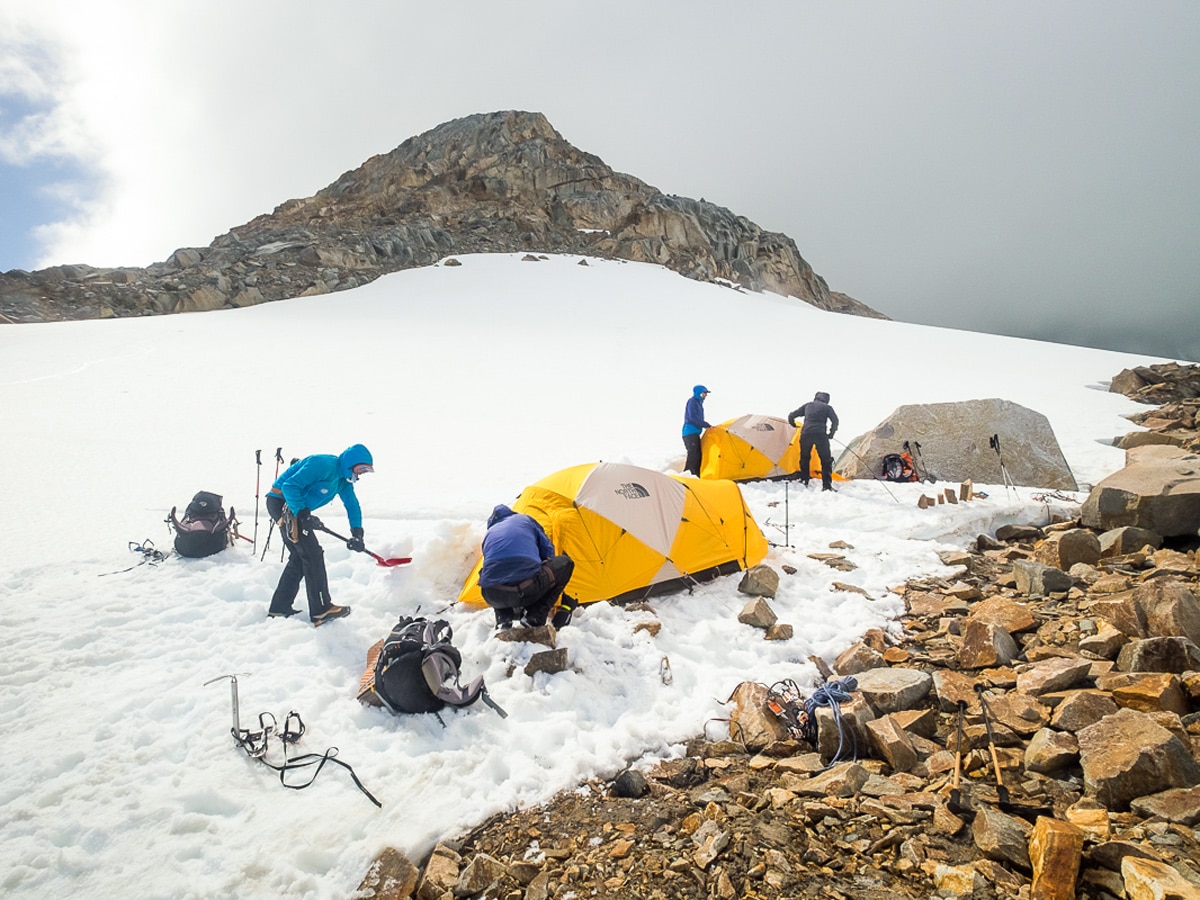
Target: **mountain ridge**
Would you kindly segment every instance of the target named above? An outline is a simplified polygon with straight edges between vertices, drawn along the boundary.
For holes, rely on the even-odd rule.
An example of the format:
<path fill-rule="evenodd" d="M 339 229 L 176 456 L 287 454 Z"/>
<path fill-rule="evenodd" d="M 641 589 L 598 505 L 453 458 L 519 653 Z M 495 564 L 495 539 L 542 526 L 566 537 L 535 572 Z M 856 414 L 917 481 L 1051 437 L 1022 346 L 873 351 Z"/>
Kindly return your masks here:
<path fill-rule="evenodd" d="M 801 256 L 793 240 L 710 202 L 666 194 L 631 175 L 615 172 L 596 156 L 570 145 L 541 113 L 508 111 L 475 114 L 441 124 L 346 172 L 310 197 L 289 200 L 214 239 L 206 248 L 178 248 L 166 261 L 145 267 L 58 266 L 33 272 L 15 270 L 0 274 L 0 317 L 11 323 L 149 315 L 247 306 L 357 287 L 390 272 L 433 264 L 453 254 L 488 252 L 549 252 L 657 263 L 695 280 L 727 282 L 746 290 L 787 295 L 825 310 L 877 318 L 887 317 L 847 295 L 833 291 Z"/>

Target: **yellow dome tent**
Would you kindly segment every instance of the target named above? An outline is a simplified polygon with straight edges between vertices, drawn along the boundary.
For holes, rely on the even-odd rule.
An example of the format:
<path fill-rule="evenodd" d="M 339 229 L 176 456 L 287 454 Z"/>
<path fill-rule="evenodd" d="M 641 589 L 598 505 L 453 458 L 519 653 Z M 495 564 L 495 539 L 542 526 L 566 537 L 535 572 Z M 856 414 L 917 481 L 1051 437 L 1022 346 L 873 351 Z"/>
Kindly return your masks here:
<path fill-rule="evenodd" d="M 525 489 L 511 506 L 516 512 L 528 514 L 542 525 L 557 551 L 568 554 L 576 566 L 566 593 L 584 604 L 607 600 L 626 601 L 666 592 L 759 564 L 767 553 L 767 542 L 746 506 L 738 486 L 731 481 L 707 481 L 666 474 L 630 465 L 600 462 L 576 466 L 551 474 Z M 479 560 L 468 577 L 458 599 L 471 604 L 484 605 L 478 585 Z"/>
<path fill-rule="evenodd" d="M 706 429 L 701 438 L 702 458 L 700 476 L 703 480 L 730 479 L 736 481 L 789 478 L 796 477 L 800 470 L 800 431 L 781 418 L 761 415 L 744 415 Z M 814 451 L 810 456 L 810 477 L 819 478 L 821 473 L 820 461 Z M 845 480 L 835 472 L 833 480 Z"/>

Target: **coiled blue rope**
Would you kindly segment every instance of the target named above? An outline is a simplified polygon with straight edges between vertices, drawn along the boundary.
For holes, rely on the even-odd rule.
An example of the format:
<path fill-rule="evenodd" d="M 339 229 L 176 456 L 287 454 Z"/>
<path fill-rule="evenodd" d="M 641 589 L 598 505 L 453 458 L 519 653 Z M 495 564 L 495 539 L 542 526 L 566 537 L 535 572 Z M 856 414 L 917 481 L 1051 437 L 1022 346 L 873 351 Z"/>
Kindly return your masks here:
<path fill-rule="evenodd" d="M 852 700 L 851 693 L 857 686 L 857 681 L 852 675 L 844 678 L 829 680 L 806 699 L 804 706 L 815 737 L 817 709 L 822 706 L 829 706 L 838 731 L 838 748 L 825 768 L 830 768 L 842 759 L 846 744 L 847 729 L 843 722 L 840 704 Z M 853 761 L 857 763 L 857 740 L 852 727 L 849 731 L 850 740 L 853 745 Z"/>

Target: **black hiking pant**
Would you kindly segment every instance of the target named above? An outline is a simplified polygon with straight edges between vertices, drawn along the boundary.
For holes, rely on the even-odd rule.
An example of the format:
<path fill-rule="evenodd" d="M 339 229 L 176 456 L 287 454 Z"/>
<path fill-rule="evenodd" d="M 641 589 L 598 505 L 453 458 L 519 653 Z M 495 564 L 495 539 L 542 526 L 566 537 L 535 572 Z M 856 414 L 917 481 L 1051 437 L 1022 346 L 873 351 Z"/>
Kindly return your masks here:
<path fill-rule="evenodd" d="M 686 454 L 685 470 L 690 472 L 698 478 L 700 475 L 702 456 L 701 447 L 701 434 L 689 434 L 681 436 L 686 450 Z"/>
<path fill-rule="evenodd" d="M 573 574 L 574 562 L 564 553 L 545 560 L 537 573 L 516 585 L 505 585 L 480 588 L 484 600 L 495 610 L 497 626 L 511 625 L 521 616 L 529 627 L 543 626 L 550 612 L 554 607 Z"/>
<path fill-rule="evenodd" d="M 269 613 L 289 615 L 296 612 L 293 605 L 302 580 L 306 589 L 310 618 L 314 618 L 323 613 L 332 605 L 329 596 L 329 589 L 322 548 L 315 532 L 310 529 L 299 531 L 298 539 L 293 541 L 289 527 L 285 524 L 278 527 L 288 552 L 288 559 L 271 600 Z M 283 498 L 268 493 L 265 507 L 273 520 L 279 523 L 286 507 Z"/>
<path fill-rule="evenodd" d="M 811 472 L 811 453 L 815 446 L 821 466 L 821 474 L 823 489 L 830 489 L 832 485 L 832 458 L 829 438 L 823 429 L 819 431 L 801 431 L 800 443 L 801 477 L 803 484 L 808 485 Z"/>

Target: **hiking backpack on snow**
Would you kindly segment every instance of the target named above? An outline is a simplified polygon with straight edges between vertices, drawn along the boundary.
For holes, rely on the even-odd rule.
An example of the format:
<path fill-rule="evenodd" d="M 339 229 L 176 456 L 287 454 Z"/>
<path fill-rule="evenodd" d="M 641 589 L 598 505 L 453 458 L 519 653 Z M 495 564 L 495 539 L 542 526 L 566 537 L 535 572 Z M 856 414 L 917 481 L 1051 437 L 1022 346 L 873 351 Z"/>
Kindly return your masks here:
<path fill-rule="evenodd" d="M 906 452 L 899 454 L 893 453 L 885 455 L 882 460 L 881 473 L 884 480 L 895 482 L 915 482 L 919 480 L 910 454 Z"/>
<path fill-rule="evenodd" d="M 182 557 L 199 558 L 215 554 L 234 542 L 236 519 L 231 507 L 228 517 L 222 508 L 222 496 L 202 490 L 196 494 L 186 508 L 182 520 L 176 516 L 177 507 L 173 507 L 166 521 L 175 532 L 174 545 L 176 550 Z"/>
<path fill-rule="evenodd" d="M 506 718 L 506 714 L 488 697 L 482 675 L 465 686 L 459 684 L 461 653 L 451 644 L 453 633 L 447 621 L 402 616 L 384 641 L 375 664 L 373 691 L 388 709 L 395 713 L 411 713 L 438 712 L 447 706 L 466 707 L 480 698 Z"/>

